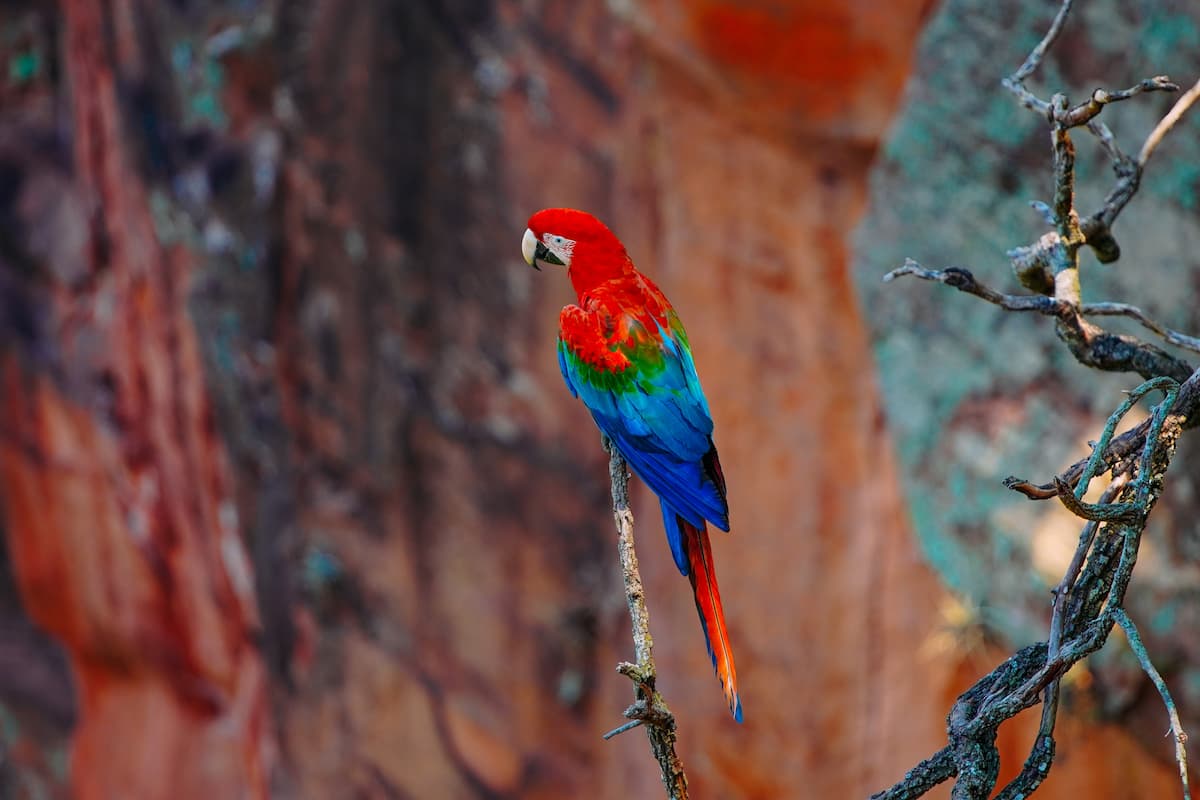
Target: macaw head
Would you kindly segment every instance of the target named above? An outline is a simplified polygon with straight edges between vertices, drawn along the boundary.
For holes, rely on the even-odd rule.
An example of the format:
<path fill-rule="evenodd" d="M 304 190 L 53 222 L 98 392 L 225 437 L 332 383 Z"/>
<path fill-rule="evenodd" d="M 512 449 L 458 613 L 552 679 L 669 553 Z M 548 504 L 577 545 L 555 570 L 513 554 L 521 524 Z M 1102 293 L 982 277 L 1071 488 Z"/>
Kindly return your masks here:
<path fill-rule="evenodd" d="M 540 270 L 540 263 L 566 267 L 574 278 L 577 273 L 596 271 L 611 272 L 613 267 L 622 269 L 630 262 L 623 245 L 607 227 L 595 217 L 585 212 L 566 208 L 555 208 L 540 210 L 530 217 L 522 242 L 522 252 L 527 264 Z"/>

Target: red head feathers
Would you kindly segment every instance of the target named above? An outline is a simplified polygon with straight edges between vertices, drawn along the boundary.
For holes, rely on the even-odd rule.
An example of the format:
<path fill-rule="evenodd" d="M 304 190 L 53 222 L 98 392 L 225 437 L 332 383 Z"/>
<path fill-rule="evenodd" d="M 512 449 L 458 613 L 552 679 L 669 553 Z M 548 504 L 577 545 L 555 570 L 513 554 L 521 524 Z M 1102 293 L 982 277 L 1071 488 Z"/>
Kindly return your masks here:
<path fill-rule="evenodd" d="M 542 263 L 564 266 L 578 295 L 582 296 L 585 292 L 606 281 L 632 273 L 635 269 L 624 247 L 614 234 L 599 220 L 586 212 L 564 208 L 540 210 L 530 217 L 522 248 L 526 261 L 537 269 Z"/>

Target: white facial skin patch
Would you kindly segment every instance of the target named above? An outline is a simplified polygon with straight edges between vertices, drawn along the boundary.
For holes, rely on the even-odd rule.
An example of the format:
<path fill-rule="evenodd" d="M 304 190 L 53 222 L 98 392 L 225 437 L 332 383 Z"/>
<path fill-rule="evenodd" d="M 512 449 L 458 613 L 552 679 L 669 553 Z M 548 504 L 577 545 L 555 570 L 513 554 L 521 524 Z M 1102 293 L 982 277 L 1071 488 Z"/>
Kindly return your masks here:
<path fill-rule="evenodd" d="M 575 240 L 569 239 L 555 234 L 547 233 L 542 236 L 543 244 L 562 260 L 564 264 L 569 265 L 576 244 Z"/>

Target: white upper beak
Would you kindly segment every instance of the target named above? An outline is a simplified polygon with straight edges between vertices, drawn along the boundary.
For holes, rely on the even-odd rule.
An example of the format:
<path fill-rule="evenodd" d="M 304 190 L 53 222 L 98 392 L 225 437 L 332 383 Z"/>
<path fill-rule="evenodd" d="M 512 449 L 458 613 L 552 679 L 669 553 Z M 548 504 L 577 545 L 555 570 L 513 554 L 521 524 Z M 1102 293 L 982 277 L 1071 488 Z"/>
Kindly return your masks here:
<path fill-rule="evenodd" d="M 532 230 L 527 229 L 524 234 L 521 246 L 522 253 L 526 262 L 531 266 L 534 266 L 535 253 L 538 241 Z"/>

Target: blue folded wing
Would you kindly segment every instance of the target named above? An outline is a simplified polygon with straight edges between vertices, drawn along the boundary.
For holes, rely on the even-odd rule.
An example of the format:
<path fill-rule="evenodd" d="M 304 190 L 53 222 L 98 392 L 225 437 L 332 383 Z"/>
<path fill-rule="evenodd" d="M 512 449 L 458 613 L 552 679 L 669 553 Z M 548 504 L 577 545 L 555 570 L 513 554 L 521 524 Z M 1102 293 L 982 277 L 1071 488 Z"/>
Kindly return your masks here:
<path fill-rule="evenodd" d="M 687 560 L 675 514 L 697 528 L 706 520 L 728 531 L 728 508 L 723 492 L 706 469 L 706 457 L 713 448 L 711 436 L 714 426 L 685 340 L 681 343 L 670 330 L 659 326 L 656 336 L 648 335 L 637 322 L 627 319 L 621 321 L 623 330 L 634 329 L 637 351 L 630 350 L 630 365 L 617 376 L 602 373 L 587 363 L 564 341 L 559 342 L 559 364 L 569 389 L 585 403 L 601 431 L 611 439 L 636 474 L 654 491 L 661 501 L 665 528 L 674 559 L 681 573 L 688 574 Z M 602 319 L 595 327 L 597 337 L 616 326 Z M 622 349 L 606 340 L 599 344 L 612 349 Z"/>

